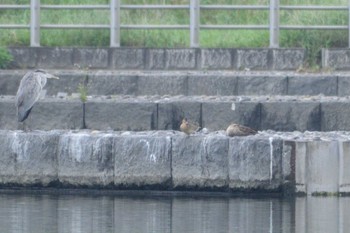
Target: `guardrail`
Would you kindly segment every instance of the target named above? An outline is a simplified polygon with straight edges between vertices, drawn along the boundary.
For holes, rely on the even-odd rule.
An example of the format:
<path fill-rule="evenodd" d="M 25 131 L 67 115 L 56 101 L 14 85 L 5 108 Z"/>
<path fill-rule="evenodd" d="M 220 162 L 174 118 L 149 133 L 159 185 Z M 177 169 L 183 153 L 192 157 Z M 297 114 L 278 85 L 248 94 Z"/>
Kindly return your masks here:
<path fill-rule="evenodd" d="M 31 13 L 31 19 L 29 25 L 5 24 L 0 24 L 0 29 L 30 29 L 30 46 L 35 47 L 40 47 L 40 29 L 110 29 L 110 47 L 120 47 L 120 29 L 178 29 L 190 31 L 190 47 L 195 48 L 200 46 L 199 41 L 199 31 L 202 29 L 220 29 L 224 30 L 235 29 L 264 30 L 269 30 L 270 39 L 269 48 L 279 48 L 279 29 L 293 30 L 300 29 L 325 30 L 348 30 L 349 34 L 349 39 L 348 44 L 350 48 L 350 0 L 348 6 L 280 6 L 279 0 L 270 0 L 270 5 L 201 5 L 199 0 L 189 0 L 189 5 L 129 5 L 121 4 L 120 0 L 110 0 L 110 5 L 46 5 L 40 4 L 40 0 L 31 0 L 30 5 L 0 5 L 0 10 L 9 9 L 30 9 Z M 190 21 L 189 25 L 125 25 L 120 22 L 120 11 L 129 9 L 189 9 Z M 279 18 L 279 10 L 326 10 L 349 11 L 349 25 L 280 25 Z M 85 10 L 92 9 L 101 9 L 110 11 L 110 22 L 108 25 L 100 24 L 88 24 L 80 25 L 72 24 L 68 25 L 56 24 L 40 24 L 40 9 L 46 10 L 69 9 Z M 200 12 L 203 10 L 258 10 L 269 11 L 269 25 L 202 25 L 200 22 Z"/>

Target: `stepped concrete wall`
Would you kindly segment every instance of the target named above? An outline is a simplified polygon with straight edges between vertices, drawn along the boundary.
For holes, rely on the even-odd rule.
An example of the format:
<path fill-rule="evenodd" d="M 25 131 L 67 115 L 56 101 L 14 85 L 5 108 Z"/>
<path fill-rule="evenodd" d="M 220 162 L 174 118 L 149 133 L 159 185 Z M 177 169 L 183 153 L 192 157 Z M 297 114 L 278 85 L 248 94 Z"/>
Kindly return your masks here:
<path fill-rule="evenodd" d="M 232 138 L 225 136 L 223 131 L 208 133 L 199 133 L 188 136 L 178 131 L 146 131 L 142 132 L 118 131 L 66 131 L 62 130 L 52 131 L 34 131 L 28 132 L 0 130 L 0 186 L 85 187 L 92 188 L 123 189 L 145 188 L 161 190 L 212 190 L 228 192 L 242 191 L 251 192 L 255 191 L 267 192 L 315 194 L 330 193 L 350 193 L 350 174 L 347 170 L 350 154 L 350 133 L 280 133 L 269 131 L 263 131 L 253 136 Z"/>

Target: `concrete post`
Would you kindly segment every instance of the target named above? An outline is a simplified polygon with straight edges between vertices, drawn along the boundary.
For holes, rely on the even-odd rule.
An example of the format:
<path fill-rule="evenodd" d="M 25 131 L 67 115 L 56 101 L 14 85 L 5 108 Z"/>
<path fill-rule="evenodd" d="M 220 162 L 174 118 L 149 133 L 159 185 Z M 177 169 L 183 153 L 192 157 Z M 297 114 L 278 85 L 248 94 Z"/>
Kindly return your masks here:
<path fill-rule="evenodd" d="M 199 0 L 191 0 L 190 3 L 190 47 L 193 48 L 198 48 L 199 46 L 199 36 L 200 18 L 200 5 Z"/>
<path fill-rule="evenodd" d="M 30 46 L 33 47 L 39 47 L 40 45 L 40 0 L 31 0 L 30 10 L 31 10 L 30 32 Z"/>
<path fill-rule="evenodd" d="M 270 38 L 270 48 L 278 48 L 279 46 L 279 0 L 270 0 L 270 20 L 269 24 Z"/>
<path fill-rule="evenodd" d="M 111 17 L 110 26 L 110 47 L 120 47 L 120 0 L 111 0 L 110 5 L 110 19 Z"/>

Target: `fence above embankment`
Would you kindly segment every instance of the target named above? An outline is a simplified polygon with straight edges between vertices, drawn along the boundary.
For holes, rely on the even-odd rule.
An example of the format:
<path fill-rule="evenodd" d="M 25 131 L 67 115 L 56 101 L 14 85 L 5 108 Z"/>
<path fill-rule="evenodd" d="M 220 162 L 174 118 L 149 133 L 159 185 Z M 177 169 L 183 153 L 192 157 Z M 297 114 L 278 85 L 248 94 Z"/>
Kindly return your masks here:
<path fill-rule="evenodd" d="M 30 46 L 35 47 L 40 46 L 40 29 L 102 29 L 110 31 L 110 47 L 120 47 L 120 39 L 121 29 L 128 29 L 132 30 L 145 29 L 189 30 L 190 38 L 190 48 L 200 47 L 199 36 L 201 30 L 239 30 L 243 29 L 256 30 L 269 30 L 269 48 L 275 48 L 279 47 L 279 38 L 280 30 L 297 30 L 301 29 L 312 30 L 347 30 L 350 34 L 350 16 L 347 25 L 291 25 L 281 24 L 280 19 L 280 11 L 322 11 L 326 10 L 350 12 L 350 0 L 348 6 L 294 5 L 280 5 L 280 0 L 269 0 L 269 4 L 263 5 L 212 5 L 201 4 L 199 0 L 189 0 L 188 4 L 180 5 L 169 4 L 155 5 L 132 5 L 122 4 L 120 0 L 110 0 L 110 4 L 100 5 L 55 5 L 41 4 L 39 0 L 31 0 L 29 5 L 17 5 L 13 4 L 9 5 L 0 4 L 0 10 L 26 10 L 30 9 L 30 22 L 26 24 L 0 24 L 0 29 L 30 29 Z M 120 15 L 123 10 L 134 10 L 136 9 L 143 10 L 152 10 L 156 9 L 163 10 L 188 10 L 189 24 L 171 25 L 167 24 L 157 25 L 141 24 L 143 25 L 129 24 L 122 24 Z M 109 17 L 109 24 L 41 24 L 40 19 L 40 11 L 59 10 L 91 10 L 96 9 L 110 11 L 105 17 Z M 201 12 L 211 10 L 249 10 L 264 11 L 268 12 L 267 16 L 268 24 L 261 24 L 239 25 L 235 24 L 223 25 L 212 25 L 202 24 L 200 18 Z M 349 47 L 350 45 L 350 35 L 349 37 Z"/>

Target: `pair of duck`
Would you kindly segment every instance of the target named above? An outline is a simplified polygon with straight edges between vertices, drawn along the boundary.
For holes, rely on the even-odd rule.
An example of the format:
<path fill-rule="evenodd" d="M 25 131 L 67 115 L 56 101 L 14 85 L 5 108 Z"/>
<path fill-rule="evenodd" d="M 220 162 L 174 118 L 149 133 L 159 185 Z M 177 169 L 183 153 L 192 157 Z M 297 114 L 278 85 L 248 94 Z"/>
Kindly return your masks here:
<path fill-rule="evenodd" d="M 257 131 L 246 126 L 241 125 L 232 123 L 234 124 L 230 124 L 226 130 L 226 135 L 231 137 L 236 136 L 244 136 L 253 135 L 257 133 Z M 180 126 L 180 130 L 188 135 L 189 135 L 199 130 L 200 128 L 198 125 L 191 123 L 185 118 L 184 118 Z"/>

